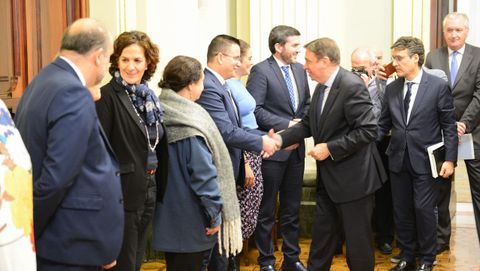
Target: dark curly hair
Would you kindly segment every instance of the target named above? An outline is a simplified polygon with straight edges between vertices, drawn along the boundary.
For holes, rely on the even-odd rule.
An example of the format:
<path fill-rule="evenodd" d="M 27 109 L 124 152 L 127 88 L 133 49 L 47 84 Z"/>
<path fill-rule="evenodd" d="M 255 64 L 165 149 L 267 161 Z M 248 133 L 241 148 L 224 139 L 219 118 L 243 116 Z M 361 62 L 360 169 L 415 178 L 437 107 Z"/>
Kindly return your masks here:
<path fill-rule="evenodd" d="M 133 44 L 137 44 L 143 48 L 147 64 L 147 69 L 143 75 L 142 79 L 148 81 L 152 77 L 155 72 L 157 65 L 159 61 L 159 50 L 157 45 L 153 43 L 146 33 L 139 31 L 132 31 L 128 32 L 124 32 L 118 36 L 114 43 L 114 51 L 110 58 L 110 65 L 109 72 L 113 77 L 118 68 L 118 61 L 124 49 L 129 46 Z"/>
<path fill-rule="evenodd" d="M 164 69 L 163 74 L 163 79 L 157 84 L 161 88 L 167 88 L 171 89 L 176 92 L 181 90 L 190 84 L 198 82 L 202 76 L 202 67 L 200 62 L 196 59 L 191 57 L 179 55 L 170 60 Z"/>

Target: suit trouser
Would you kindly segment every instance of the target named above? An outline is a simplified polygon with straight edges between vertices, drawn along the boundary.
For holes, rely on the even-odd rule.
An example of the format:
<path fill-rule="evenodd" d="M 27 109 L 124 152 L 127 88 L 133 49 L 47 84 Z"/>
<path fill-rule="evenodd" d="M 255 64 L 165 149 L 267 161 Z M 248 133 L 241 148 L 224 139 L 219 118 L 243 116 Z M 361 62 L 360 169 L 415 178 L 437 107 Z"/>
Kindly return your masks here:
<path fill-rule="evenodd" d="M 426 174 L 416 174 L 413 169 L 406 153 L 401 172 L 390 172 L 394 214 L 394 218 L 397 235 L 397 241 L 401 250 L 400 257 L 409 262 L 415 262 L 415 249 L 418 242 L 420 263 L 432 265 L 435 260 L 436 255 L 437 237 L 436 229 L 437 227 L 437 221 L 435 213 L 435 208 L 437 203 L 438 193 L 440 182 L 446 182 L 442 178 L 434 179 L 430 173 Z"/>
<path fill-rule="evenodd" d="M 146 199 L 143 207 L 135 211 L 125 210 L 124 237 L 121 250 L 117 260 L 117 264 L 114 268 L 109 270 L 116 271 L 139 271 L 143 261 L 147 240 L 147 230 L 153 217 L 156 199 L 156 186 L 155 175 L 148 175 L 147 183 L 148 183 Z"/>
<path fill-rule="evenodd" d="M 308 262 L 308 271 L 326 271 L 330 270 L 333 257 L 339 240 L 343 231 L 345 235 L 347 262 L 350 270 L 355 271 L 373 271 L 375 263 L 372 231 L 371 228 L 371 220 L 373 208 L 373 194 L 360 199 L 345 203 L 333 203 L 323 185 L 320 181 L 317 184 L 317 197 L 315 217 L 313 227 L 312 240 Z M 343 227 L 339 227 L 341 219 Z"/>
<path fill-rule="evenodd" d="M 440 183 L 438 200 L 437 205 L 437 213 L 438 219 L 437 224 L 438 222 L 437 229 L 437 248 L 444 246 L 449 246 L 451 234 L 451 222 L 449 206 L 450 202 L 452 181 L 444 181 Z M 454 178 L 452 175 L 452 180 Z"/>
<path fill-rule="evenodd" d="M 227 257 L 226 255 L 221 255 L 219 252 L 218 241 L 213 248 L 203 253 L 204 257 L 203 256 L 202 267 L 200 270 L 205 271 L 208 266 L 208 271 L 240 271 L 240 260 L 239 255 Z"/>
<path fill-rule="evenodd" d="M 465 162 L 469 179 L 470 188 L 471 192 L 472 200 L 476 224 L 478 238 L 480 239 L 480 159 L 474 160 L 466 160 Z M 480 154 L 476 151 L 475 153 L 476 157 L 480 157 Z"/>
<path fill-rule="evenodd" d="M 375 240 L 378 245 L 385 243 L 391 244 L 393 242 L 394 234 L 393 209 L 392 201 L 391 184 L 389 179 L 382 186 L 382 187 L 375 192 L 375 204 L 373 214 L 373 223 L 375 234 Z M 388 157 L 385 153 L 390 141 L 390 136 L 386 136 L 382 141 L 377 144 L 378 149 L 385 169 L 388 169 Z"/>
<path fill-rule="evenodd" d="M 71 265 L 63 263 L 60 263 L 52 261 L 42 258 L 37 255 L 37 271 L 98 271 L 102 270 L 101 267 L 97 266 L 89 266 Z"/>
<path fill-rule="evenodd" d="M 203 259 L 206 252 L 202 251 L 201 252 L 185 253 L 179 253 L 165 252 L 165 257 L 167 265 L 167 271 L 200 271 L 202 266 Z"/>
<path fill-rule="evenodd" d="M 298 154 L 298 150 L 293 150 L 287 161 L 281 161 L 263 160 L 262 165 L 262 171 L 264 182 L 264 191 L 260 207 L 255 234 L 255 238 L 256 246 L 259 251 L 258 262 L 260 266 L 275 265 L 274 246 L 271 237 L 272 230 L 275 225 L 275 213 L 277 202 L 277 195 L 279 192 L 279 212 L 280 234 L 283 239 L 282 248 L 284 256 L 284 264 L 289 265 L 299 261 L 300 248 L 298 244 L 299 238 L 299 216 L 304 170 L 304 157 L 300 158 Z"/>

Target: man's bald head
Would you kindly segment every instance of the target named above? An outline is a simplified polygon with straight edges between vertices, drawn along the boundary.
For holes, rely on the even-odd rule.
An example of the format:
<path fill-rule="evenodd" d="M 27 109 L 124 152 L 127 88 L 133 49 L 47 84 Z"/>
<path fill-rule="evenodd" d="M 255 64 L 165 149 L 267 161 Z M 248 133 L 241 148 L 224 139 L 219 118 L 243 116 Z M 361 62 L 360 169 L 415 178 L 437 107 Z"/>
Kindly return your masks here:
<path fill-rule="evenodd" d="M 84 18 L 76 21 L 67 28 L 63 35 L 60 50 L 68 50 L 73 51 L 81 55 L 85 55 L 94 49 L 102 48 L 105 49 L 110 45 L 110 36 L 108 32 L 104 28 L 104 27 L 95 20 L 90 18 Z"/>
<path fill-rule="evenodd" d="M 370 65 L 373 64 L 374 60 L 374 56 L 372 53 L 372 51 L 367 48 L 357 48 L 352 52 L 352 56 L 351 57 L 353 63 L 353 61 L 358 62 L 368 62 Z"/>

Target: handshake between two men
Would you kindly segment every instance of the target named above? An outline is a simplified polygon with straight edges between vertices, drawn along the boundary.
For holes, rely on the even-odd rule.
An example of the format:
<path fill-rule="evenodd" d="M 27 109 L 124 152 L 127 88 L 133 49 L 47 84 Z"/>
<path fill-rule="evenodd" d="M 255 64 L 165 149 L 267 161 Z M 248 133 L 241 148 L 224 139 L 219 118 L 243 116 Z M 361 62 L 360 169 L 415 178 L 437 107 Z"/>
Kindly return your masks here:
<path fill-rule="evenodd" d="M 261 154 L 263 158 L 267 158 L 271 156 L 278 150 L 282 148 L 283 141 L 281 136 L 281 132 L 277 133 L 272 129 L 270 129 L 267 135 L 262 136 L 263 146 L 263 150 Z M 327 144 L 325 143 L 318 143 L 307 153 L 316 160 L 321 161 L 327 159 L 330 155 Z M 282 149 L 290 151 L 299 147 L 299 143 L 291 145 Z M 300 119 L 295 119 L 290 122 L 289 128 L 301 121 Z"/>

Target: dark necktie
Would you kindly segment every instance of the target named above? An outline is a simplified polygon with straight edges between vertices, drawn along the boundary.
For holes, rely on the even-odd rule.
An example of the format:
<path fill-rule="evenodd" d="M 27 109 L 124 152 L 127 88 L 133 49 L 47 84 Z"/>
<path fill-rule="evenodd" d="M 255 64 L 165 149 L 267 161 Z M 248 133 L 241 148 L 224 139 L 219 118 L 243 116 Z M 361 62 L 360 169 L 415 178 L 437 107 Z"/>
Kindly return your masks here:
<path fill-rule="evenodd" d="M 450 76 L 451 80 L 451 85 L 453 88 L 453 84 L 454 85 L 458 70 L 457 54 L 458 56 L 459 52 L 457 51 L 455 51 L 452 53 L 451 64 Z"/>
<path fill-rule="evenodd" d="M 408 113 L 411 96 L 411 92 L 412 86 L 414 83 L 415 82 L 407 82 L 407 91 L 404 100 L 404 104 L 405 120 L 408 121 Z"/>
<path fill-rule="evenodd" d="M 296 113 L 297 108 L 296 103 L 294 89 L 292 81 L 290 74 L 289 69 L 290 66 L 286 65 L 288 66 L 282 66 L 281 68 L 285 75 L 285 80 L 289 93 L 290 99 L 294 110 Z"/>
<path fill-rule="evenodd" d="M 315 124 L 319 125 L 319 123 L 318 123 L 321 116 L 323 104 L 323 102 L 325 95 L 325 91 L 327 88 L 327 86 L 323 85 L 319 85 L 317 89 L 318 93 L 317 105 L 316 115 L 316 119 L 317 123 Z"/>

